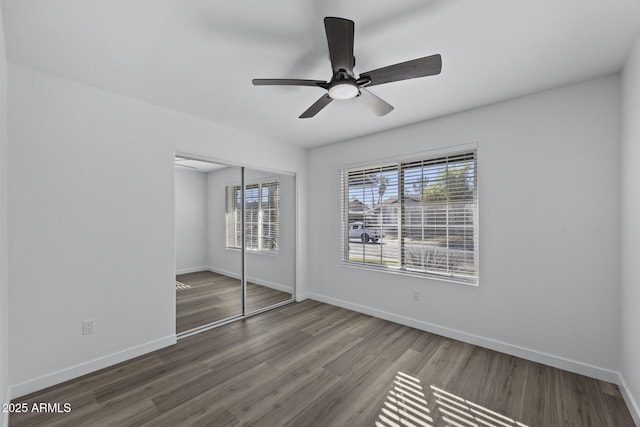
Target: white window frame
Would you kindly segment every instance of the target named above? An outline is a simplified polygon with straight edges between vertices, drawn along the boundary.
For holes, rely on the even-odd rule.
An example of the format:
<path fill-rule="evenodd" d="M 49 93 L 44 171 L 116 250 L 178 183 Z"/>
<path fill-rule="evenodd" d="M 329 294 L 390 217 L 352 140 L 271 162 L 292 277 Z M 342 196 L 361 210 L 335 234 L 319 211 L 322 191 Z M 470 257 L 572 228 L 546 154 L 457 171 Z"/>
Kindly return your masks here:
<path fill-rule="evenodd" d="M 342 255 L 342 262 L 347 265 L 475 285 L 479 284 L 478 228 L 478 174 L 477 147 L 459 151 L 432 153 L 416 158 L 346 167 L 340 171 Z M 349 237 L 349 228 L 356 214 L 353 193 L 362 187 L 362 197 L 366 198 L 370 190 L 364 191 L 368 177 L 377 175 L 388 177 L 387 185 L 396 191 L 394 203 L 393 191 L 385 203 L 381 203 L 381 196 L 376 198 L 375 191 L 371 187 L 371 196 L 363 205 L 363 222 L 370 222 L 382 240 L 365 243 Z M 417 196 L 410 193 L 411 175 L 416 170 L 422 174 L 420 191 Z M 444 191 L 445 196 L 441 198 L 434 188 Z M 390 228 L 392 232 L 389 240 L 385 237 Z M 377 253 L 374 244 L 379 245 L 379 259 Z M 397 226 L 388 222 L 397 220 Z M 428 188 L 430 182 L 434 187 Z"/>
<path fill-rule="evenodd" d="M 257 183 L 245 185 L 245 204 L 240 199 L 242 194 L 240 185 L 231 185 L 225 187 L 225 204 L 226 208 L 225 221 L 226 249 L 241 249 L 241 211 L 245 217 L 245 250 L 253 252 L 275 254 L 279 253 L 280 230 L 279 223 L 280 216 L 279 209 L 279 182 L 275 179 L 269 179 Z M 250 202 L 249 198 L 256 199 Z"/>

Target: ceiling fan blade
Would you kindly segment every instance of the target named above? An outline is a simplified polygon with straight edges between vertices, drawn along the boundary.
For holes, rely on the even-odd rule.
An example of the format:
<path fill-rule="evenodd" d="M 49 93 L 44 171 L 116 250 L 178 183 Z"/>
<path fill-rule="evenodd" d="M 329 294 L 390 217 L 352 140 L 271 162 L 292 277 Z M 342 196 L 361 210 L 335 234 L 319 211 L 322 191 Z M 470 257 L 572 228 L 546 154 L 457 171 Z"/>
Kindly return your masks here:
<path fill-rule="evenodd" d="M 353 53 L 354 37 L 354 22 L 347 19 L 332 17 L 325 17 L 324 21 L 328 46 L 333 73 L 334 74 L 341 69 L 346 70 L 349 75 L 353 75 L 353 69 L 355 62 Z"/>
<path fill-rule="evenodd" d="M 441 73 L 442 63 L 441 55 L 437 54 L 408 61 L 366 72 L 360 74 L 360 78 L 367 77 L 371 79 L 371 82 L 366 87 L 387 83 L 404 80 L 435 75 Z"/>
<path fill-rule="evenodd" d="M 320 98 L 304 112 L 298 118 L 309 118 L 313 117 L 325 107 L 334 100 L 326 94 Z"/>
<path fill-rule="evenodd" d="M 364 104 L 368 107 L 378 116 L 383 116 L 387 114 L 392 111 L 394 107 L 388 103 L 364 88 L 360 88 L 360 95 L 356 99 L 360 102 Z"/>
<path fill-rule="evenodd" d="M 319 80 L 293 79 L 253 79 L 252 81 L 253 85 L 259 86 L 262 85 L 280 85 L 303 86 L 315 86 L 323 88 L 327 88 L 328 86 L 327 82 Z"/>

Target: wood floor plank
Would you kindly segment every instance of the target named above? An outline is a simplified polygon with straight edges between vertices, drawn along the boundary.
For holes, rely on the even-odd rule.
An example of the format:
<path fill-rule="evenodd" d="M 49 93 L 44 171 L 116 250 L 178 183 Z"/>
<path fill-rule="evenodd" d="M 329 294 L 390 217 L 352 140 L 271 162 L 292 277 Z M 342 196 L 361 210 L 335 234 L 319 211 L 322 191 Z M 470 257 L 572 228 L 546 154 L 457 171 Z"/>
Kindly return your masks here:
<path fill-rule="evenodd" d="M 364 392 L 357 395 L 349 408 L 337 417 L 337 421 L 338 425 L 344 425 L 361 426 L 367 425 L 374 426 L 379 417 L 380 412 L 389 397 L 389 392 L 393 389 L 394 383 L 400 372 L 405 373 L 417 372 L 424 366 L 425 362 L 423 355 L 421 353 L 406 347 L 405 351 L 389 365 L 385 371 L 380 373 Z"/>
<path fill-rule="evenodd" d="M 10 414 L 9 426 L 268 426 L 419 426 L 492 425 L 504 427 L 565 426 L 622 427 L 635 426 L 617 386 L 554 368 L 310 300 L 279 308 L 183 339 L 175 345 L 17 399 L 13 403 L 69 402 L 72 409 L 70 413 L 42 413 Z M 194 274 L 194 288 L 206 281 L 205 276 Z"/>
<path fill-rule="evenodd" d="M 389 362 L 373 355 L 363 355 L 362 359 L 352 366 L 348 375 L 338 375 L 342 379 L 313 400 L 304 411 L 282 425 L 290 427 L 317 426 L 322 419 L 322 425 L 340 425 L 335 422 L 337 417 L 349 408 L 359 393 L 363 392 L 375 379 L 378 373 L 388 367 Z"/>
<path fill-rule="evenodd" d="M 276 377 L 283 374 L 273 369 L 265 363 L 261 363 L 247 368 L 235 375 L 226 377 L 218 381 L 215 387 L 206 387 L 211 384 L 210 377 L 203 381 L 190 385 L 187 390 L 180 389 L 172 390 L 162 394 L 158 399 L 153 400 L 165 414 L 160 419 L 169 419 L 173 421 L 180 421 L 179 425 L 188 425 L 195 420 L 199 420 L 211 414 L 215 417 L 220 416 L 220 411 L 224 410 L 224 414 L 232 414 L 228 409 L 229 405 L 238 400 L 238 396 L 244 396 L 245 392 L 259 384 L 267 384 Z M 179 394 L 175 402 L 170 399 L 174 394 Z"/>
<path fill-rule="evenodd" d="M 242 425 L 251 426 L 280 426 L 285 424 L 302 412 L 306 411 L 316 397 L 321 395 L 340 381 L 339 377 L 323 369 L 307 371 L 301 374 L 294 375 L 294 379 L 285 384 L 277 393 L 273 393 L 248 405 L 244 405 L 250 409 L 240 414 Z"/>
<path fill-rule="evenodd" d="M 314 322 L 303 330 L 311 335 L 316 335 L 336 327 L 336 325 L 346 322 L 351 318 L 358 316 L 358 313 L 353 312 L 345 310 L 337 310 L 330 315 L 331 316 L 326 316 Z"/>
<path fill-rule="evenodd" d="M 176 329 L 177 333 L 185 332 L 194 328 L 234 316 L 242 314 L 242 292 L 239 279 L 208 271 L 200 271 L 176 276 L 176 282 L 180 283 L 176 288 Z M 247 312 L 252 312 L 291 299 L 291 294 L 249 282 L 247 286 Z"/>
<path fill-rule="evenodd" d="M 164 365 L 162 369 L 158 369 L 152 372 L 144 372 L 138 375 L 134 375 L 124 380 L 101 387 L 92 390 L 96 401 L 99 404 L 112 400 L 116 400 L 122 398 L 131 398 L 136 399 L 147 398 L 151 398 L 165 391 L 167 388 L 179 386 L 200 376 L 210 371 L 203 363 L 193 363 L 185 365 Z"/>

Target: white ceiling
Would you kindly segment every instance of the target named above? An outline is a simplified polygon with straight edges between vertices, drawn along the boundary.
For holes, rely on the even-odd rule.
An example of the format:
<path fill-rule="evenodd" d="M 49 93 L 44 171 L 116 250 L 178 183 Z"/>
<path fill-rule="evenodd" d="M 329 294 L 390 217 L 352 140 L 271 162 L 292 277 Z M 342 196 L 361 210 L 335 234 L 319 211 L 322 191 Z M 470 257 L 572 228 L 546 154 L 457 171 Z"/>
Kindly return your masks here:
<path fill-rule="evenodd" d="M 211 0 L 2 0 L 8 59 L 14 64 L 24 65 L 240 129 L 304 147 L 311 147 L 388 129 L 620 70 L 640 26 L 640 3 L 636 0 L 401 0 L 388 1 L 286 0 L 267 2 L 260 0 L 227 1 Z M 371 91 L 396 107 L 394 111 L 380 119 L 353 100 L 333 103 L 312 119 L 297 119 L 300 114 L 323 94 L 322 89 L 310 87 L 253 87 L 251 78 L 300 78 L 329 80 L 331 74 L 323 23 L 324 16 L 337 16 L 355 20 L 356 73 L 436 53 L 444 57 L 441 75 L 373 87 Z"/>

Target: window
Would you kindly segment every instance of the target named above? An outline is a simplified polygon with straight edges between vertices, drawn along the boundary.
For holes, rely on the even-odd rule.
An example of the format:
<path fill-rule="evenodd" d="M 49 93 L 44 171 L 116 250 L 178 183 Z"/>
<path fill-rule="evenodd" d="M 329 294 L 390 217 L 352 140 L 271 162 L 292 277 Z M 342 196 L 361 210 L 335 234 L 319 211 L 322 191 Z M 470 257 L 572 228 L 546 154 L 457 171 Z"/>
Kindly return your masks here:
<path fill-rule="evenodd" d="M 478 261 L 477 154 L 475 150 L 466 152 L 423 159 L 346 169 L 341 172 L 342 178 L 343 258 L 345 262 L 369 267 L 386 269 L 477 284 L 478 278 Z"/>
<path fill-rule="evenodd" d="M 276 180 L 254 184 L 246 185 L 244 210 L 245 224 L 245 247 L 249 250 L 271 252 L 278 252 L 279 244 L 279 184 Z M 226 186 L 226 248 L 241 248 L 242 195 L 241 186 Z"/>

